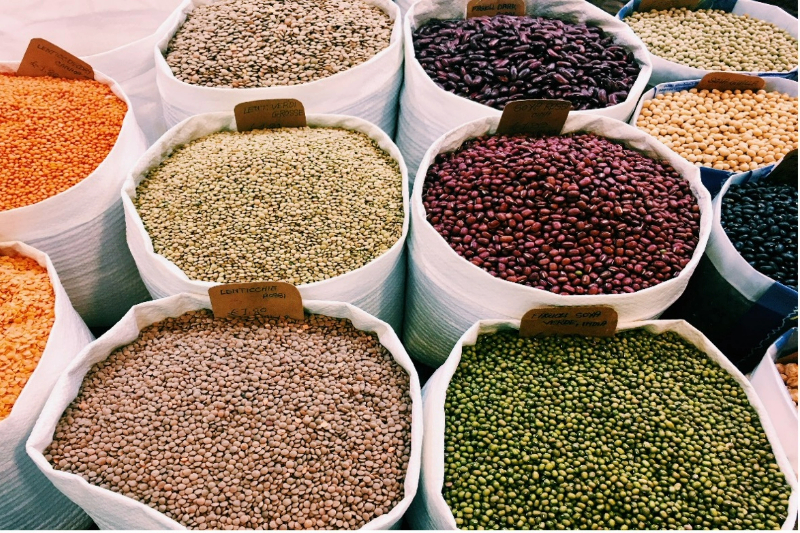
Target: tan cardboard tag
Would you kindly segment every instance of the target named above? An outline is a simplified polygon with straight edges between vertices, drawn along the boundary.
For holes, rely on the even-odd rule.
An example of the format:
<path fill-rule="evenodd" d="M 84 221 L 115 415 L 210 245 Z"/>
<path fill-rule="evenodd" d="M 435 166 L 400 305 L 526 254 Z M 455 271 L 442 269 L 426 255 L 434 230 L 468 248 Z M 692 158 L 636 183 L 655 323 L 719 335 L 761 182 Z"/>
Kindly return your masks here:
<path fill-rule="evenodd" d="M 547 307 L 530 309 L 522 318 L 519 333 L 521 337 L 560 335 L 567 335 L 572 334 L 586 336 L 605 337 L 612 336 L 615 332 L 618 320 L 617 312 L 613 308 L 606 306 L 575 306 L 573 307 Z"/>
<path fill-rule="evenodd" d="M 653 10 L 668 10 L 672 8 L 680 8 L 697 9 L 701 0 L 642 0 L 637 10 L 641 12 Z"/>
<path fill-rule="evenodd" d="M 307 125 L 304 107 L 300 101 L 295 99 L 270 99 L 240 103 L 234 107 L 234 113 L 238 131 L 243 132 L 255 129 L 265 129 L 287 127 L 303 127 Z"/>
<path fill-rule="evenodd" d="M 572 106 L 570 102 L 563 100 L 519 100 L 508 103 L 504 108 L 497 130 L 497 135 L 510 135 L 520 133 L 526 133 L 546 135 L 556 135 L 560 134 L 567 119 Z"/>
<path fill-rule="evenodd" d="M 17 75 L 36 77 L 46 76 L 58 78 L 75 79 L 94 79 L 94 71 L 89 64 L 57 46 L 41 38 L 33 38 L 30 42 L 17 71 Z"/>
<path fill-rule="evenodd" d="M 798 186 L 798 150 L 794 149 L 781 159 L 766 179 L 767 179 L 772 183 L 777 183 Z"/>
<path fill-rule="evenodd" d="M 304 316 L 302 298 L 298 289 L 289 283 L 281 282 L 256 282 L 252 283 L 236 283 L 220 285 L 209 288 L 208 292 L 215 317 L 223 317 L 230 318 L 250 316 L 263 316 L 303 320 Z"/>
<path fill-rule="evenodd" d="M 748 90 L 757 91 L 764 88 L 766 81 L 760 77 L 726 72 L 711 72 L 703 77 L 698 84 L 696 88 L 698 91 L 703 90 L 711 90 L 716 89 L 720 91 Z"/>
<path fill-rule="evenodd" d="M 466 18 L 471 18 L 489 16 L 501 15 L 524 16 L 526 12 L 525 0 L 470 0 L 467 5 Z"/>

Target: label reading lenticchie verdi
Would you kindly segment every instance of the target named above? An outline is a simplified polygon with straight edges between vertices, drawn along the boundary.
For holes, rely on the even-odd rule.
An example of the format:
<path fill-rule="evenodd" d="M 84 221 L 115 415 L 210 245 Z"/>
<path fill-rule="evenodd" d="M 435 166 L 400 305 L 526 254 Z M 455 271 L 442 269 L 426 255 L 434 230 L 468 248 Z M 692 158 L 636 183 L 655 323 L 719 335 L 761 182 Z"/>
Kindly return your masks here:
<path fill-rule="evenodd" d="M 220 285 L 209 288 L 208 292 L 215 317 L 233 318 L 251 316 L 259 316 L 303 320 L 304 316 L 302 298 L 298 289 L 289 283 L 281 282 L 254 282 L 252 283 L 235 283 Z"/>
<path fill-rule="evenodd" d="M 526 6 L 524 0 L 471 0 L 467 5 L 466 19 L 480 17 L 501 15 L 524 16 Z"/>
<path fill-rule="evenodd" d="M 264 129 L 298 127 L 305 127 L 307 123 L 303 104 L 297 99 L 270 99 L 242 103 L 235 106 L 234 113 L 238 132 L 243 132 L 255 129 Z"/>
<path fill-rule="evenodd" d="M 520 337 L 548 336 L 553 335 L 573 335 L 604 337 L 611 336 L 615 333 L 618 319 L 617 312 L 613 308 L 605 306 L 577 306 L 573 307 L 548 307 L 531 309 L 522 317 L 519 332 Z"/>

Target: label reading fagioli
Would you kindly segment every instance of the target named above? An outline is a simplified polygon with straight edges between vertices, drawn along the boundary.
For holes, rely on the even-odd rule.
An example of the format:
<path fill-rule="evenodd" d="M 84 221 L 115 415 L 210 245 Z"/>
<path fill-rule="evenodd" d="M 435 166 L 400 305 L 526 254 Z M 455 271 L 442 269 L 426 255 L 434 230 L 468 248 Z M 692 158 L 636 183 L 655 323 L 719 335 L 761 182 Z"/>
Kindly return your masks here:
<path fill-rule="evenodd" d="M 527 133 L 537 135 L 560 135 L 572 107 L 570 101 L 560 100 L 516 100 L 508 103 L 504 108 L 496 133 L 500 135 L 511 135 L 521 133 Z"/>
<path fill-rule="evenodd" d="M 467 3 L 466 19 L 470 18 L 492 16 L 501 15 L 524 16 L 526 6 L 524 0 L 472 0 Z"/>
<path fill-rule="evenodd" d="M 531 309 L 522 316 L 519 333 L 520 337 L 528 337 L 558 335 L 574 335 L 604 337 L 612 336 L 616 331 L 618 316 L 614 308 L 606 306 L 576 306 L 572 307 L 547 307 Z"/>
<path fill-rule="evenodd" d="M 756 91 L 763 89 L 765 87 L 766 81 L 762 78 L 755 76 L 726 72 L 711 72 L 703 77 L 698 84 L 696 88 L 698 91 L 703 90 L 733 91 L 738 90 L 743 91 L 747 90 Z"/>

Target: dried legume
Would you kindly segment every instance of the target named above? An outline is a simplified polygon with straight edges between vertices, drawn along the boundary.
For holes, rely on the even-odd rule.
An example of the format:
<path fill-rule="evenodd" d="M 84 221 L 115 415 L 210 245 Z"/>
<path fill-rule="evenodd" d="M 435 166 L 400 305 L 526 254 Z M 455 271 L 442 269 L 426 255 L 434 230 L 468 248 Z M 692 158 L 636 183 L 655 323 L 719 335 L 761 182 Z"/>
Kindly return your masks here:
<path fill-rule="evenodd" d="M 787 72 L 797 67 L 798 59 L 798 41 L 786 31 L 771 23 L 746 15 L 739 15 L 715 9 L 700 9 L 672 8 L 668 10 L 636 12 L 624 19 L 647 46 L 650 53 L 671 61 L 704 70 L 754 72 Z"/>
<path fill-rule="evenodd" d="M 726 91 L 691 90 L 660 94 L 644 102 L 636 126 L 656 137 L 683 157 L 699 166 L 734 172 L 751 170 L 777 162 L 798 146 L 798 99 L 776 91 Z"/>
<path fill-rule="evenodd" d="M 389 46 L 393 24 L 388 15 L 379 8 L 361 0 L 342 2 L 331 0 L 224 0 L 195 7 L 170 41 L 165 56 L 174 75 L 180 80 L 194 85 L 237 88 L 297 85 L 325 78 L 365 62 Z"/>
<path fill-rule="evenodd" d="M 404 496 L 404 479 L 410 452 L 410 404 L 408 376 L 373 334 L 357 331 L 348 321 L 315 315 L 306 317 L 306 323 L 260 318 L 216 319 L 203 309 L 159 322 L 143 329 L 135 342 L 114 351 L 106 360 L 95 365 L 84 380 L 78 395 L 62 417 L 45 455 L 54 468 L 79 475 L 88 482 L 133 498 L 192 529 L 356 529 L 393 508 Z"/>
<path fill-rule="evenodd" d="M 43 352 L 55 319 L 55 297 L 47 270 L 31 258 L 13 255 L 12 256 L 0 255 L 0 421 L 7 417 L 30 377 L 35 370 Z"/>
<path fill-rule="evenodd" d="M 89 176 L 106 157 L 116 143 L 127 108 L 126 104 L 115 95 L 108 86 L 93 80 L 72 80 L 44 77 L 29 77 L 0 74 L 0 202 L 0 211 L 22 207 L 39 202 L 67 190 Z"/>
<path fill-rule="evenodd" d="M 796 290 L 798 285 L 797 265 L 798 261 L 798 191 L 796 185 L 773 184 L 766 180 L 737 185 L 731 185 L 722 202 L 720 222 L 734 247 L 753 268 L 773 279 Z"/>
<path fill-rule="evenodd" d="M 336 128 L 287 128 L 246 132 L 220 132 L 196 140 L 178 149 L 139 184 L 134 202 L 157 253 L 170 259 L 192 279 L 222 283 L 277 279 L 300 285 L 331 278 L 362 267 L 391 248 L 401 237 L 403 221 L 402 177 L 397 163 L 365 134 Z"/>
<path fill-rule="evenodd" d="M 566 99 L 578 110 L 601 108 L 624 102 L 640 71 L 632 53 L 617 45 L 600 28 L 539 17 L 520 17 L 500 15 L 493 17 L 480 17 L 463 20 L 431 21 L 416 29 L 413 35 L 416 58 L 433 81 L 447 91 L 496 109 L 502 109 L 510 101 L 521 99 Z"/>
<path fill-rule="evenodd" d="M 520 339 L 515 331 L 480 336 L 475 346 L 464 346 L 462 359 L 448 387 L 445 403 L 445 458 L 443 495 L 461 529 L 778 529 L 785 518 L 791 490 L 778 466 L 758 416 L 738 383 L 723 369 L 673 332 L 656 335 L 637 330 L 619 333 L 614 338 L 559 337 Z"/>
<path fill-rule="evenodd" d="M 614 294 L 636 292 L 676 277 L 690 260 L 698 243 L 700 211 L 689 185 L 668 163 L 653 160 L 635 151 L 601 137 L 586 133 L 532 138 L 526 135 L 482 137 L 467 141 L 456 151 L 438 155 L 428 170 L 422 198 L 429 222 L 458 254 L 497 278 L 561 294 Z"/>
<path fill-rule="evenodd" d="M 797 352 L 780 359 L 785 360 L 793 359 L 793 362 L 776 363 L 776 368 L 780 375 L 792 399 L 796 406 L 798 405 L 798 373 Z"/>

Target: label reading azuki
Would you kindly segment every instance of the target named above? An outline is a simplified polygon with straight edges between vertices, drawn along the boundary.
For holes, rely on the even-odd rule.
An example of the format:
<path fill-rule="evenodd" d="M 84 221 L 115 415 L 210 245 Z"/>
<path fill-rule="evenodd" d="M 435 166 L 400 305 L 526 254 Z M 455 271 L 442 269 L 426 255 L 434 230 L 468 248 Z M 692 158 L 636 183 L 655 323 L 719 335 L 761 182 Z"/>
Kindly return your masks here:
<path fill-rule="evenodd" d="M 303 104 L 297 99 L 270 99 L 240 103 L 234 107 L 234 113 L 238 132 L 243 132 L 255 129 L 267 129 L 289 127 L 305 127 L 307 123 Z"/>
<path fill-rule="evenodd" d="M 642 0 L 637 10 L 641 12 L 655 10 L 668 10 L 672 8 L 680 8 L 697 9 L 699 5 L 699 0 Z"/>
<path fill-rule="evenodd" d="M 511 135 L 521 133 L 525 133 L 545 135 L 560 135 L 572 107 L 570 102 L 563 100 L 516 100 L 508 103 L 504 108 L 496 133 L 500 135 Z"/>
<path fill-rule="evenodd" d="M 798 150 L 794 149 L 781 159 L 766 179 L 771 183 L 776 183 L 798 186 Z"/>
<path fill-rule="evenodd" d="M 555 307 L 535 308 L 525 313 L 521 320 L 519 335 L 525 337 L 560 335 L 576 335 L 600 337 L 606 337 L 611 336 L 615 333 L 618 320 L 617 312 L 613 308 L 605 306 L 576 306 L 574 307 Z"/>
<path fill-rule="evenodd" d="M 756 91 L 764 89 L 766 81 L 760 77 L 726 72 L 711 72 L 703 77 L 695 88 L 699 91 L 706 90 L 732 91 L 739 90 L 743 91 L 747 90 Z"/>
<path fill-rule="evenodd" d="M 302 298 L 298 289 L 289 283 L 281 282 L 254 282 L 252 283 L 236 283 L 220 285 L 209 288 L 208 292 L 215 317 L 233 318 L 251 316 L 259 316 L 303 320 L 304 316 Z"/>
<path fill-rule="evenodd" d="M 502 15 L 524 16 L 526 11 L 526 5 L 524 0 L 472 0 L 468 2 L 466 16 L 467 19 L 479 17 Z"/>
<path fill-rule="evenodd" d="M 94 71 L 89 64 L 57 46 L 41 38 L 33 38 L 30 42 L 17 71 L 17 75 L 22 76 L 38 77 L 47 76 L 57 78 L 94 80 Z"/>

